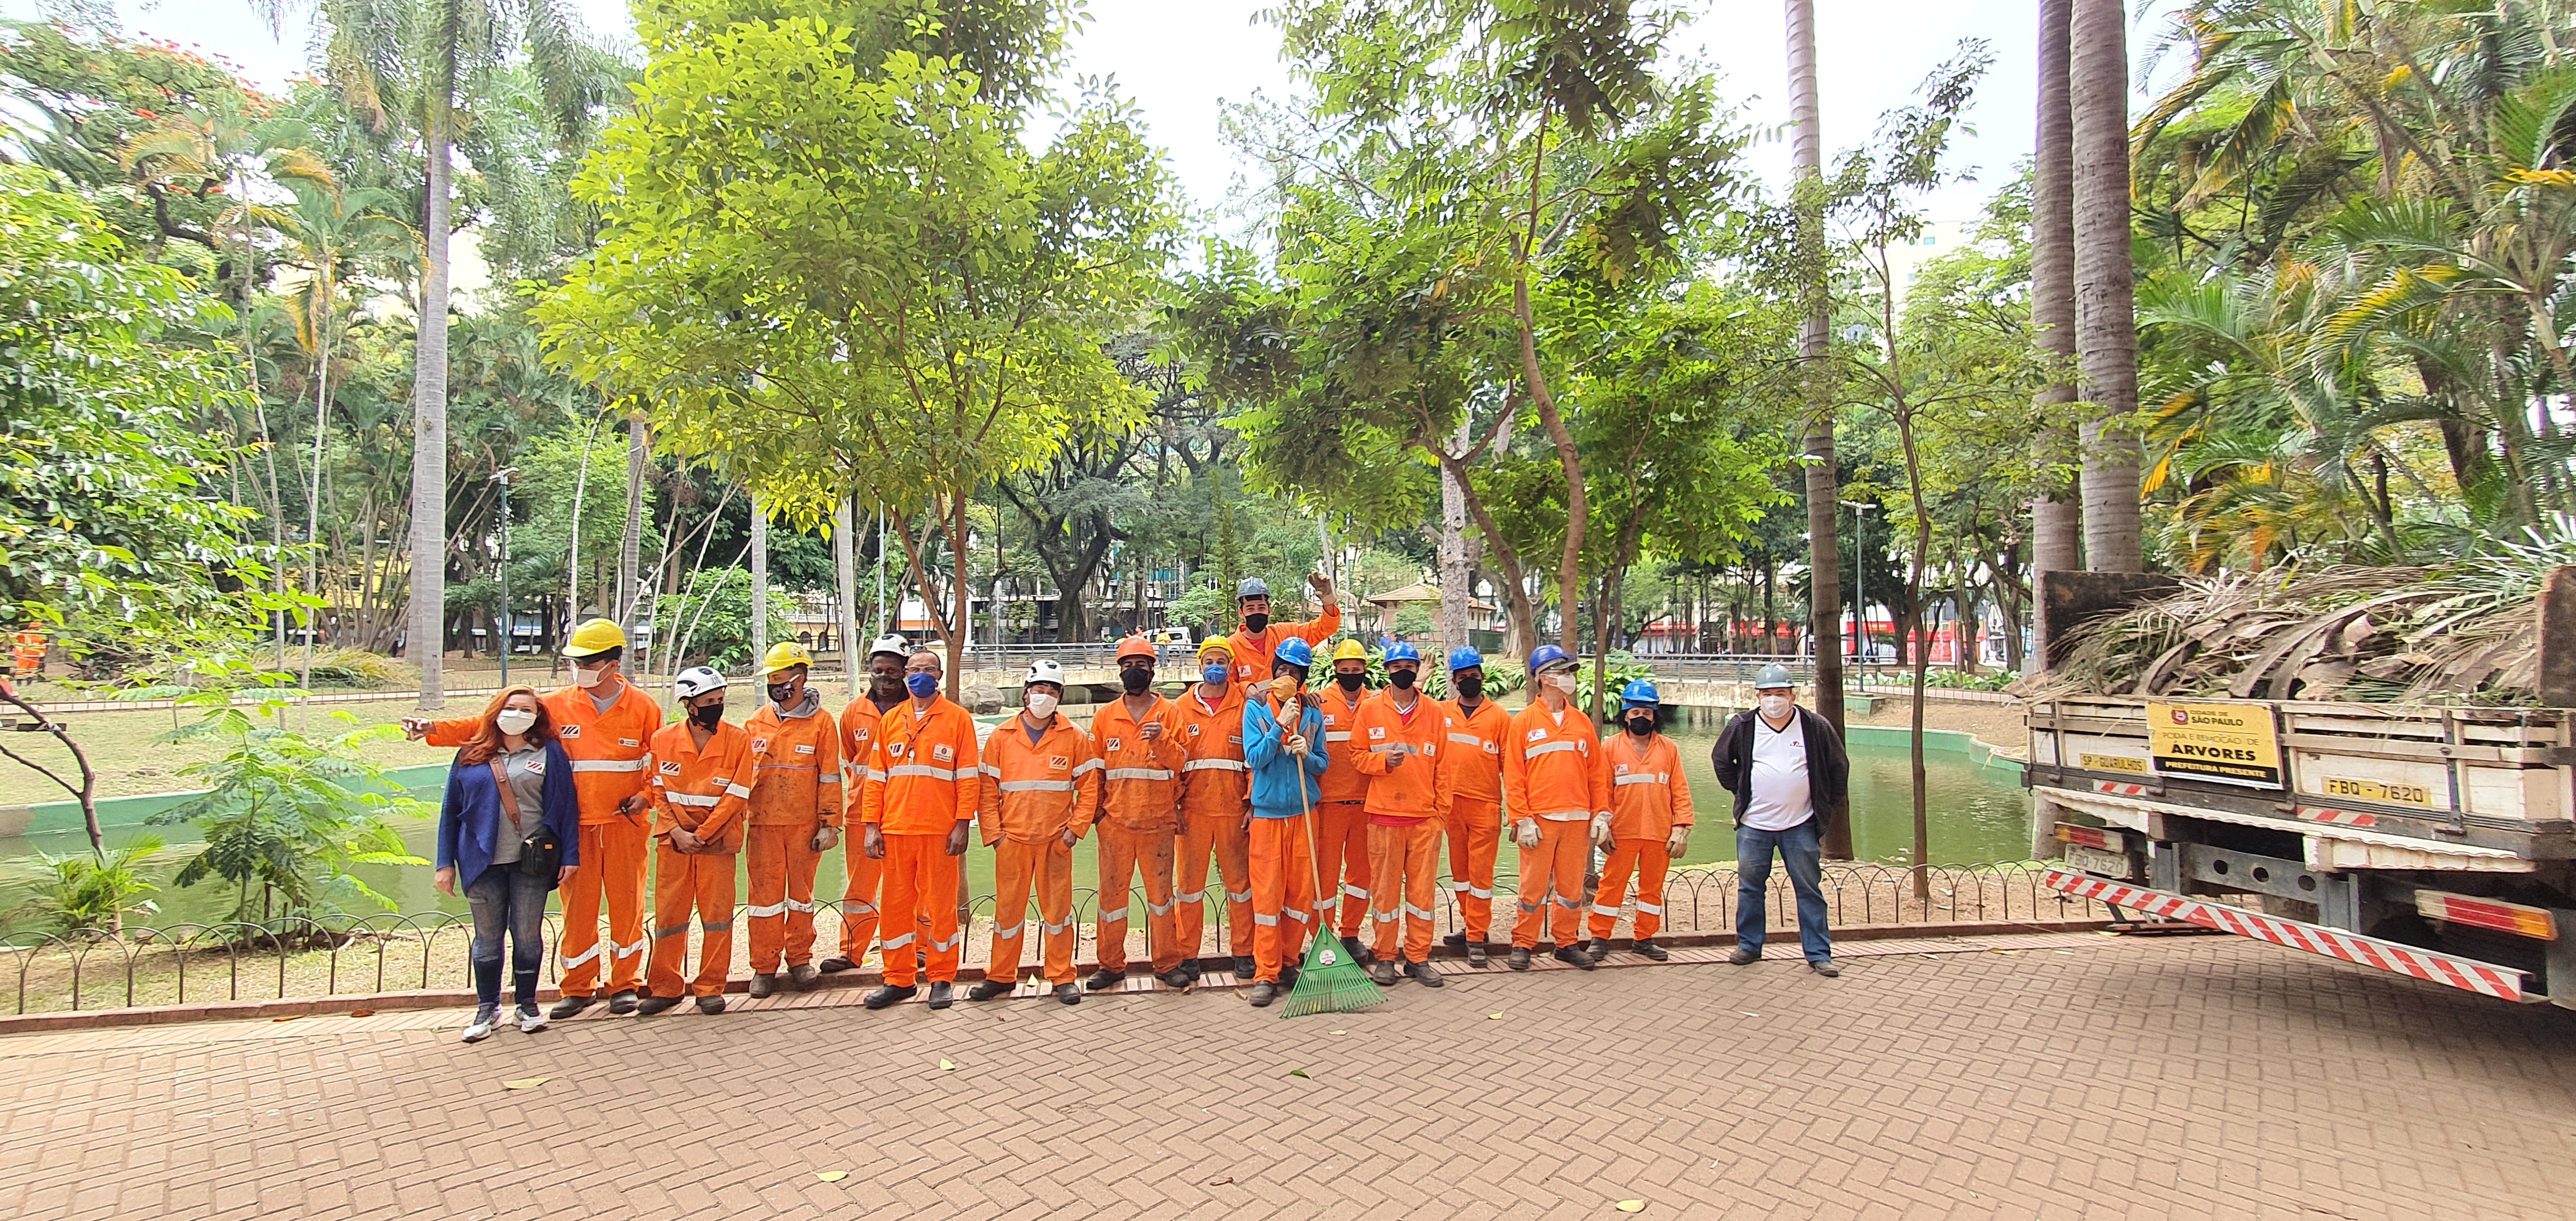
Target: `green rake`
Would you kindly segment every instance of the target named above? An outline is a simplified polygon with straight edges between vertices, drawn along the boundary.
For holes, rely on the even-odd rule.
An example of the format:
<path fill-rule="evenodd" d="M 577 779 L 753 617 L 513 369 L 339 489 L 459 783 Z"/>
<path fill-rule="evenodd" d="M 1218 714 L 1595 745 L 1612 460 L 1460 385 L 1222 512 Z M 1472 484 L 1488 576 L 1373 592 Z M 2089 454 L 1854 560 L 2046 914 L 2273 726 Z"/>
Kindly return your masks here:
<path fill-rule="evenodd" d="M 1313 937 L 1296 980 L 1281 1010 L 1282 1018 L 1363 1009 L 1385 1001 L 1385 994 L 1357 961 L 1346 956 L 1338 938 L 1328 933 L 1325 920 L 1312 921 Z M 1331 894 L 1323 888 L 1311 809 L 1307 802 L 1305 779 L 1300 762 L 1297 779 L 1301 802 L 1301 823 L 1309 840 L 1310 861 L 1318 870 L 1317 895 Z M 1313 900 L 1321 907 L 1323 899 Z"/>

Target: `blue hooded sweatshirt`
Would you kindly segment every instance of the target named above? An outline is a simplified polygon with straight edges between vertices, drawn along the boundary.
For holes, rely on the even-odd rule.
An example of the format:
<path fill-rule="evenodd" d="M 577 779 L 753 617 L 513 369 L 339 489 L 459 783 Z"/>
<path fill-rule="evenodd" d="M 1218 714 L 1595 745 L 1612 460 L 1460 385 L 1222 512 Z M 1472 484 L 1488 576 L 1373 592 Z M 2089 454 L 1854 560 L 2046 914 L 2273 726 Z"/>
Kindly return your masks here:
<path fill-rule="evenodd" d="M 1310 707 L 1303 710 L 1298 731 L 1309 743 L 1304 756 L 1291 756 L 1281 743 L 1282 730 L 1265 695 L 1249 693 L 1243 705 L 1243 750 L 1251 774 L 1250 799 L 1254 818 L 1293 818 L 1320 799 L 1319 777 L 1325 772 L 1328 760 L 1320 710 Z M 1302 800 L 1300 794 L 1300 759 L 1303 763 Z"/>

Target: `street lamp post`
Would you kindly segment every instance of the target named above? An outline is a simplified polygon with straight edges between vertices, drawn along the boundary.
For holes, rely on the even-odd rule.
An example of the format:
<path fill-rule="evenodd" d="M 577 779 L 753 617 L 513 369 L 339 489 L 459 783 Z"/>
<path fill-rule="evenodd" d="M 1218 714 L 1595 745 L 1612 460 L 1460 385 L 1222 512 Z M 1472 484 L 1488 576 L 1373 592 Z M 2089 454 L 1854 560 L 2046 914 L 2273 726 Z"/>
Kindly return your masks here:
<path fill-rule="evenodd" d="M 500 608 L 498 628 L 500 665 L 500 687 L 509 687 L 508 672 L 511 647 L 513 642 L 513 619 L 508 591 L 507 576 L 510 504 L 509 489 L 516 467 L 505 467 L 494 474 L 502 489 L 499 508 L 499 564 L 497 572 Z"/>
<path fill-rule="evenodd" d="M 1866 513 L 1880 507 L 1868 502 L 1838 501 L 1842 505 L 1855 511 L 1855 547 L 1854 580 L 1855 608 L 1855 649 L 1857 656 L 1860 688 L 1866 690 L 1871 655 L 1868 647 L 1866 625 L 1865 568 L 1864 546 Z"/>

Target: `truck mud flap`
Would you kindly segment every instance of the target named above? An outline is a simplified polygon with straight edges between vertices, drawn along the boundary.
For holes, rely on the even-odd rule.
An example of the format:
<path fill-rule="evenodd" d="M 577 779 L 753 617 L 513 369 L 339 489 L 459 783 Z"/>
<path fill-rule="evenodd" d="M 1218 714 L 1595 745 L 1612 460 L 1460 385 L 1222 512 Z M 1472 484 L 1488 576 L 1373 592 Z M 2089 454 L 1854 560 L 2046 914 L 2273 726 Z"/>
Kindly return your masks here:
<path fill-rule="evenodd" d="M 2051 867 L 2041 873 L 2043 886 L 2125 909 L 2205 926 L 2216 930 L 2506 1000 L 2528 1003 L 2547 1001 L 2524 971 L 2312 924 L 2253 912 L 2237 907 Z"/>

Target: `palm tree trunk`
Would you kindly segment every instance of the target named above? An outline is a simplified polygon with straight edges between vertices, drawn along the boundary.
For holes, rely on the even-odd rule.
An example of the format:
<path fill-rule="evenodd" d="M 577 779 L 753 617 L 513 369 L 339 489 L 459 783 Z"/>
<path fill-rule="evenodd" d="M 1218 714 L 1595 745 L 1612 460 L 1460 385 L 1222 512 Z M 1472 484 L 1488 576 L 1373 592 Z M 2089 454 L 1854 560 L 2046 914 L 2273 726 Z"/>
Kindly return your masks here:
<path fill-rule="evenodd" d="M 2085 550 L 2093 571 L 2143 572 L 2139 506 L 2140 445 L 2133 421 L 2137 405 L 2137 358 L 2130 214 L 2128 85 L 2124 6 L 2117 0 L 2074 0 L 2070 26 L 2070 87 L 2073 149 L 2076 334 L 2082 380 L 2093 409 L 2083 428 L 2082 503 Z"/>
<path fill-rule="evenodd" d="M 1839 498 L 1830 385 L 1825 366 L 1829 353 L 1829 303 L 1821 276 L 1809 276 L 1798 337 L 1806 420 L 1804 443 L 1810 570 L 1810 631 L 1815 651 L 1816 675 L 1812 703 L 1840 737 L 1845 727 L 1841 657 L 1838 521 Z M 1821 131 L 1812 0 L 1786 0 L 1787 59 L 1791 110 L 1793 175 L 1805 190 L 1821 189 Z M 1798 235 L 1803 262 L 1821 261 L 1823 240 L 1819 200 L 1802 201 Z M 1829 813 L 1823 843 L 1825 857 L 1850 860 L 1852 850 L 1847 808 Z"/>
<path fill-rule="evenodd" d="M 2073 371 L 2076 351 L 2074 260 L 2072 117 L 2068 75 L 2071 0 L 2039 0 L 2038 111 L 2033 187 L 2031 324 L 2049 370 L 2048 381 L 2035 395 L 2040 427 L 2034 435 L 2033 460 L 2043 474 L 2040 494 L 2032 499 L 2032 585 L 2036 591 L 2046 571 L 2081 569 L 2081 512 L 2076 490 L 2046 471 L 2070 464 L 2074 448 L 2063 405 L 2076 399 Z M 2045 667 L 2046 641 L 2039 639 L 2035 666 Z"/>
<path fill-rule="evenodd" d="M 425 138 L 427 174 L 423 235 L 423 274 L 416 337 L 414 401 L 413 505 L 411 527 L 411 589 L 407 649 L 420 671 L 418 707 L 436 710 L 444 705 L 442 671 L 445 620 L 447 331 L 451 168 L 451 114 L 448 96 L 440 90 L 429 101 Z"/>

